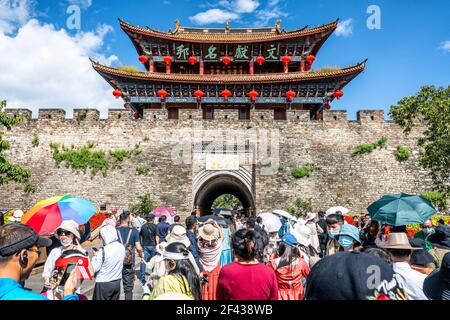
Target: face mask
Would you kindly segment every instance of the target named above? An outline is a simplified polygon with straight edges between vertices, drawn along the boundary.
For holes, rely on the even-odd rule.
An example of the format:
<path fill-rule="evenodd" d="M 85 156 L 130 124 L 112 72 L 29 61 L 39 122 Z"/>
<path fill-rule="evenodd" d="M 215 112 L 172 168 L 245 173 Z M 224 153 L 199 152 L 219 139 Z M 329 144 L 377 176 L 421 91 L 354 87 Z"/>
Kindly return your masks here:
<path fill-rule="evenodd" d="M 426 234 L 431 234 L 434 230 L 434 228 L 430 227 L 432 228 L 425 228 L 423 229 Z"/>
<path fill-rule="evenodd" d="M 73 239 L 69 239 L 65 241 L 60 240 L 62 241 L 60 241 L 63 247 L 65 247 L 69 246 L 73 244 Z"/>
<path fill-rule="evenodd" d="M 335 238 L 335 235 L 336 237 L 339 233 L 339 231 L 328 230 L 327 233 L 330 238 Z"/>
<path fill-rule="evenodd" d="M 341 246 L 345 249 L 348 249 L 352 247 L 353 245 L 353 239 L 349 236 L 343 235 L 345 236 L 340 236 L 338 241 Z"/>

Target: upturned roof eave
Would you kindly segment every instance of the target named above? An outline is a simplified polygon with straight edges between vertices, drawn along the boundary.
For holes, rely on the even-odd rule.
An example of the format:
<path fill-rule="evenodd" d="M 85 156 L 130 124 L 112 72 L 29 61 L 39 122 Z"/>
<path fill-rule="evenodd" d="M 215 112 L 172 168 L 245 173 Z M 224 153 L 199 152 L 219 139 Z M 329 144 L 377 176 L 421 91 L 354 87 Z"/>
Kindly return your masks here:
<path fill-rule="evenodd" d="M 142 72 L 132 73 L 109 67 L 99 64 L 91 60 L 94 69 L 104 78 L 123 78 L 146 82 L 167 82 L 188 83 L 211 84 L 240 84 L 263 83 L 274 83 L 301 82 L 319 80 L 325 80 L 342 77 L 351 76 L 355 77 L 365 69 L 366 60 L 356 65 L 349 67 L 335 70 L 331 70 L 327 72 L 301 72 L 279 73 L 248 75 L 205 75 L 181 74 L 174 74 L 156 73 Z"/>

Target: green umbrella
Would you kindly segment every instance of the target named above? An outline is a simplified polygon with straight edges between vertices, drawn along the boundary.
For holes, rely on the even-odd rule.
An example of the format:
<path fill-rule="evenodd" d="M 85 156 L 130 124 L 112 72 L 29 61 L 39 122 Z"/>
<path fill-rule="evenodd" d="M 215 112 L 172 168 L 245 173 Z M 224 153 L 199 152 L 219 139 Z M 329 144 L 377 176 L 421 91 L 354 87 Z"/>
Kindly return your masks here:
<path fill-rule="evenodd" d="M 430 202 L 421 196 L 404 194 L 404 193 L 399 194 L 386 195 L 370 205 L 367 209 L 373 220 L 383 222 L 392 226 L 402 226 L 410 224 L 421 224 L 434 215 L 436 211 Z"/>

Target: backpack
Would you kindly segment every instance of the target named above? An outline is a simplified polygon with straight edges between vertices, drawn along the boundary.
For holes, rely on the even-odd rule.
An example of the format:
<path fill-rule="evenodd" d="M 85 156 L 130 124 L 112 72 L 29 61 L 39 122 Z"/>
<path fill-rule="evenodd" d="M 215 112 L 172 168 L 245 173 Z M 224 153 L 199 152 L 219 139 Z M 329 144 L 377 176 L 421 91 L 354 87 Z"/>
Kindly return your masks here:
<path fill-rule="evenodd" d="M 124 245 L 125 249 L 125 256 L 123 264 L 126 267 L 130 267 L 134 265 L 134 255 L 133 257 L 134 246 L 130 244 L 129 243 L 133 229 L 130 228 L 127 238 L 127 241 L 124 243 L 120 232 L 118 232 L 118 236 L 120 240 L 120 242 Z"/>

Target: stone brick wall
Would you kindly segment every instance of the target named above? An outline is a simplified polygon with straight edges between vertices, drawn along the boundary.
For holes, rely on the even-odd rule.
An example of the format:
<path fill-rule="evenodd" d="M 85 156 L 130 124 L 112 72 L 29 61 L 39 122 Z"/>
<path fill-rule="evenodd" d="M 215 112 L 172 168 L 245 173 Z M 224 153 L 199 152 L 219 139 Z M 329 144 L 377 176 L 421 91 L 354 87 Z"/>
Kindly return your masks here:
<path fill-rule="evenodd" d="M 182 216 L 188 214 L 193 208 L 192 186 L 194 178 L 206 165 L 193 159 L 189 163 L 173 164 L 172 157 L 174 150 L 184 138 L 202 130 L 221 129 L 225 133 L 231 130 L 245 130 L 265 129 L 279 132 L 279 162 L 285 170 L 269 175 L 261 174 L 264 166 L 258 163 L 254 172 L 254 194 L 257 212 L 261 212 L 279 208 L 288 209 L 297 197 L 312 199 L 315 210 L 324 209 L 336 205 L 347 206 L 355 212 L 361 212 L 382 194 L 402 192 L 417 193 L 427 188 L 431 182 L 426 173 L 419 168 L 417 161 L 418 153 L 416 142 L 421 133 L 421 129 L 415 129 L 407 138 L 396 124 L 384 120 L 383 111 L 358 111 L 357 121 L 348 121 L 347 111 L 331 111 L 325 112 L 323 121 L 310 121 L 308 111 L 288 111 L 287 121 L 273 121 L 273 111 L 252 110 L 250 120 L 238 120 L 238 110 L 215 110 L 215 120 L 202 121 L 200 110 L 180 110 L 179 120 L 167 120 L 167 110 L 147 110 L 143 119 L 135 120 L 128 110 L 110 110 L 108 119 L 100 119 L 97 110 L 75 110 L 73 119 L 66 119 L 64 110 L 40 110 L 38 119 L 31 119 L 31 111 L 23 109 L 9 109 L 8 113 L 12 115 L 24 115 L 28 120 L 9 131 L 4 128 L 6 139 L 11 142 L 11 149 L 6 153 L 9 159 L 32 171 L 31 181 L 37 188 L 37 194 L 25 194 L 22 185 L 11 183 L 0 190 L 0 208 L 28 208 L 38 201 L 51 196 L 68 194 L 85 198 L 94 202 L 96 206 L 105 203 L 110 207 L 124 208 L 145 192 L 150 193 L 158 205 L 174 207 Z M 105 178 L 100 173 L 92 179 L 90 174 L 77 173 L 63 165 L 57 169 L 48 144 L 54 142 L 78 146 L 84 146 L 89 141 L 95 141 L 100 149 L 107 151 L 121 149 L 130 149 L 140 142 L 142 153 L 134 158 L 124 160 L 122 169 L 110 170 Z M 389 140 L 387 149 L 378 149 L 369 154 L 352 156 L 352 151 L 356 145 L 375 141 L 385 135 Z M 309 178 L 295 179 L 291 174 L 292 168 L 314 163 L 318 168 Z M 399 143 L 413 150 L 413 157 L 405 162 L 397 162 L 394 151 Z M 135 168 L 141 164 L 147 164 L 152 168 L 148 175 L 138 175 Z M 33 148 L 32 141 L 35 134 L 39 137 L 40 145 Z"/>

